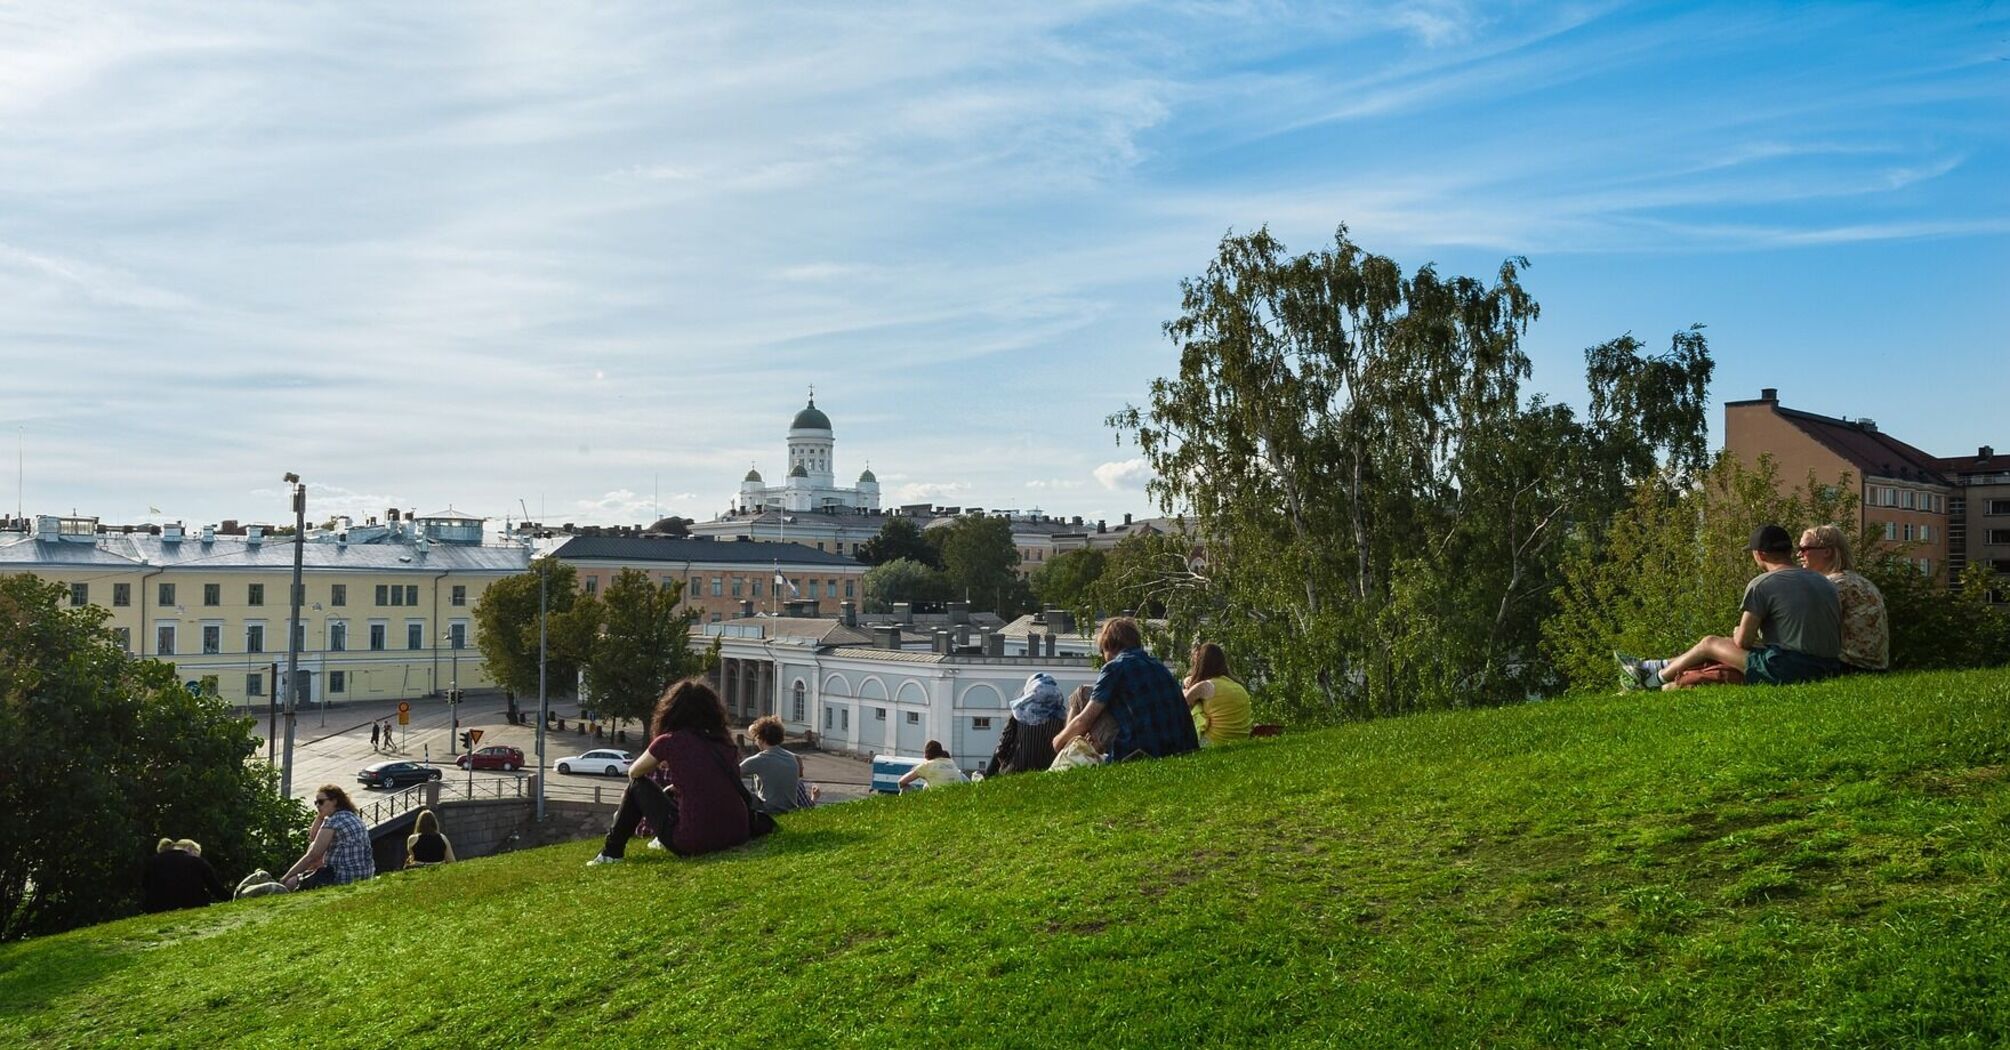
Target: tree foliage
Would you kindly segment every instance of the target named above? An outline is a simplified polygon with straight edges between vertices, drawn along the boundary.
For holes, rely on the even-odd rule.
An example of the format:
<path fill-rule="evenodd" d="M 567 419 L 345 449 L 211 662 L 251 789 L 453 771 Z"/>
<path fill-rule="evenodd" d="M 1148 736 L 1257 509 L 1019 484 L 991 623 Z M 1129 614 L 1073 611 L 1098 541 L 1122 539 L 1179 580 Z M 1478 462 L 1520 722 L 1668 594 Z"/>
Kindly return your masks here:
<path fill-rule="evenodd" d="M 931 531 L 931 538 L 940 551 L 952 598 L 969 599 L 973 610 L 994 612 L 1007 619 L 1019 616 L 1031 603 L 1031 591 L 1017 572 L 1020 560 L 1009 520 L 1001 516 L 967 514 Z"/>
<path fill-rule="evenodd" d="M 575 687 L 579 670 L 590 656 L 599 615 L 590 598 L 578 592 L 576 568 L 556 558 L 539 558 L 529 571 L 497 581 L 486 589 L 474 609 L 478 646 L 491 681 L 516 695 L 537 696 L 539 680 L 539 588 L 544 586 L 547 609 L 546 670 L 550 695 L 569 695 Z"/>
<path fill-rule="evenodd" d="M 0 939 L 12 939 L 97 922 L 136 911 L 141 866 L 160 837 L 194 838 L 225 877 L 286 863 L 303 847 L 308 816 L 297 802 L 278 796 L 269 767 L 247 761 L 259 747 L 251 719 L 238 718 L 215 694 L 193 695 L 180 683 L 173 664 L 128 657 L 104 623 L 107 613 L 95 607 L 67 608 L 67 589 L 28 575 L 0 576 L 0 811 L 8 815 L 0 824 Z"/>
<path fill-rule="evenodd" d="M 1081 549 L 1064 552 L 1038 566 L 1030 574 L 1029 583 L 1034 596 L 1043 606 L 1073 610 L 1085 604 L 1090 594 L 1090 589 L 1104 573 L 1108 557 L 1102 550 Z"/>
<path fill-rule="evenodd" d="M 937 547 L 916 523 L 908 517 L 892 516 L 885 521 L 879 534 L 859 547 L 856 553 L 857 559 L 864 564 L 877 566 L 901 559 L 908 559 L 935 569 L 943 568 L 942 556 Z"/>
<path fill-rule="evenodd" d="M 1525 260 L 1505 260 L 1491 282 L 1421 268 L 1406 276 L 1394 261 L 1359 249 L 1340 228 L 1330 248 L 1292 257 L 1267 231 L 1225 238 L 1205 274 L 1182 283 L 1182 313 L 1164 327 L 1179 352 L 1178 374 L 1153 381 L 1149 404 L 1113 415 L 1111 425 L 1133 434 L 1155 474 L 1150 490 L 1165 511 L 1186 516 L 1200 552 L 1155 551 L 1155 566 L 1112 587 L 1150 594 L 1168 613 L 1167 631 L 1180 646 L 1202 633 L 1223 643 L 1269 702 L 1301 716 L 1330 719 L 1519 699 L 1554 682 L 1537 649 L 1564 551 L 1582 522 L 1601 522 L 1647 469 L 1686 469 L 1698 455 L 1710 362 L 1700 330 L 1680 332 L 1669 355 L 1647 356 L 1629 335 L 1587 352 L 1594 409 L 1588 418 L 1521 393 L 1530 368 L 1520 340 L 1540 311 L 1519 281 Z"/>
<path fill-rule="evenodd" d="M 875 566 L 863 575 L 862 585 L 866 612 L 888 613 L 896 602 L 937 602 L 945 600 L 950 594 L 949 583 L 945 574 L 918 561 L 902 558 Z"/>
<path fill-rule="evenodd" d="M 680 608 L 685 583 L 680 579 L 658 585 L 646 572 L 624 568 L 597 599 L 583 599 L 582 608 L 590 606 L 597 626 L 586 663 L 586 697 L 593 709 L 615 719 L 630 718 L 646 721 L 659 697 L 671 682 L 706 670 L 706 654 L 691 651 L 688 633 L 703 611 L 695 607 Z"/>

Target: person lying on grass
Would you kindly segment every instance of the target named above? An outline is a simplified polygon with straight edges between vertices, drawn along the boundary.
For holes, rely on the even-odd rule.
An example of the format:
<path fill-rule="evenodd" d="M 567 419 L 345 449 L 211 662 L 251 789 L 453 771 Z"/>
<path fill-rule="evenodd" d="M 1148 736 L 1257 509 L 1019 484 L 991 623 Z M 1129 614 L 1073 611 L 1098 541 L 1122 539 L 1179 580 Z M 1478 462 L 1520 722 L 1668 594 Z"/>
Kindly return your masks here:
<path fill-rule="evenodd" d="M 1841 671 L 1841 606 L 1836 587 L 1823 574 L 1793 565 L 1794 545 L 1786 530 L 1775 523 L 1755 528 L 1747 549 L 1760 572 L 1746 587 L 1738 623 L 1731 637 L 1707 636 L 1683 654 L 1668 660 L 1642 660 L 1615 652 L 1621 671 L 1622 690 L 1684 688 L 1699 684 L 1792 684 L 1830 677 Z"/>
<path fill-rule="evenodd" d="M 751 838 L 751 800 L 740 778 L 737 752 L 728 732 L 726 711 L 717 693 L 701 678 L 688 678 L 672 684 L 659 699 L 652 720 L 653 740 L 628 770 L 629 781 L 602 850 L 588 865 L 615 863 L 624 858 L 626 845 L 645 815 L 656 832 L 651 848 L 667 848 L 682 856 L 695 856 L 741 845 Z M 672 786 L 668 793 L 650 777 L 659 765 L 667 767 Z"/>
<path fill-rule="evenodd" d="M 1105 662 L 1091 693 L 1093 698 L 1052 741 L 1057 755 L 1073 740 L 1089 730 L 1106 711 L 1115 716 L 1117 732 L 1111 749 L 1104 757 L 1109 761 L 1139 757 L 1165 757 L 1198 749 L 1198 737 L 1179 683 L 1165 666 L 1145 651 L 1139 625 L 1133 617 L 1114 617 L 1102 624 L 1096 640 Z"/>
<path fill-rule="evenodd" d="M 937 741 L 931 740 L 926 743 L 924 750 L 924 761 L 902 776 L 898 782 L 898 787 L 903 790 L 919 779 L 924 788 L 934 788 L 953 783 L 965 783 L 969 780 L 954 763 L 950 753 Z"/>

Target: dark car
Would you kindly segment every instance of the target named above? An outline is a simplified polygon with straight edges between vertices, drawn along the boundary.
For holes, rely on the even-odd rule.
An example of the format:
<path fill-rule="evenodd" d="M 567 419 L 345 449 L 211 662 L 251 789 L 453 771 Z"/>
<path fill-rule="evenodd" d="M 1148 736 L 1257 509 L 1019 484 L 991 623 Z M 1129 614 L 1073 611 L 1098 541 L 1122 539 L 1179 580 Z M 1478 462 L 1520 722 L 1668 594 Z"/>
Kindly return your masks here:
<path fill-rule="evenodd" d="M 524 767 L 524 755 L 520 748 L 504 745 L 496 745 L 482 748 L 470 754 L 464 754 L 455 759 L 456 765 L 463 769 L 494 769 L 511 772 Z"/>
<path fill-rule="evenodd" d="M 436 767 L 413 761 L 383 761 L 366 767 L 358 773 L 357 778 L 364 785 L 374 787 L 395 787 L 442 779 L 442 771 Z"/>

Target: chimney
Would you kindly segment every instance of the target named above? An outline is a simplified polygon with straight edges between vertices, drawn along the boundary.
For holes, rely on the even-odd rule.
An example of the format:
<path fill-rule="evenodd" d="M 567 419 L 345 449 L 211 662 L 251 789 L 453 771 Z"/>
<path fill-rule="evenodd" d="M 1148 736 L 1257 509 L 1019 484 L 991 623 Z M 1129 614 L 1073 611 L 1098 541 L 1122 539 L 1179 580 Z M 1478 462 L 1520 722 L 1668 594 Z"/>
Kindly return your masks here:
<path fill-rule="evenodd" d="M 232 535 L 239 534 L 240 530 L 238 521 L 235 519 L 225 519 L 220 524 L 219 529 L 219 533 L 225 535 Z"/>
<path fill-rule="evenodd" d="M 1047 615 L 1050 631 L 1057 634 L 1062 633 L 1071 634 L 1075 633 L 1075 620 L 1073 611 L 1056 609 L 1049 611 Z"/>
<path fill-rule="evenodd" d="M 1044 637 L 1044 655 L 1051 660 L 1057 656 L 1057 636 L 1052 633 L 1047 633 Z"/>
<path fill-rule="evenodd" d="M 932 651 L 937 654 L 948 655 L 953 653 L 953 637 L 947 629 L 939 629 L 933 632 L 932 643 Z"/>
<path fill-rule="evenodd" d="M 1994 456 L 1994 450 L 1992 446 L 1983 445 L 1978 447 L 1977 458 L 1986 460 Z"/>
<path fill-rule="evenodd" d="M 1767 387 L 1761 390 L 1760 400 L 1765 402 L 1774 403 L 1778 402 L 1778 393 L 1777 388 Z"/>
<path fill-rule="evenodd" d="M 397 523 L 400 519 L 400 512 L 397 508 L 393 507 L 386 510 L 386 523 Z"/>
<path fill-rule="evenodd" d="M 892 613 L 898 623 L 903 624 L 913 624 L 912 604 L 908 602 L 894 602 L 892 606 Z"/>
<path fill-rule="evenodd" d="M 988 657 L 1004 657 L 1006 637 L 1001 633 L 991 631 L 986 629 L 982 636 L 983 654 Z"/>
<path fill-rule="evenodd" d="M 1860 418 L 1857 422 L 1859 428 L 1866 432 L 1874 433 L 1878 431 L 1878 426 L 1875 420 L 1868 418 Z"/>
<path fill-rule="evenodd" d="M 946 604 L 946 608 L 948 616 L 948 623 L 953 625 L 970 623 L 970 603 L 966 601 L 953 601 Z"/>
<path fill-rule="evenodd" d="M 346 530 L 337 533 L 336 542 L 339 549 L 345 549 L 348 541 L 348 533 Z"/>
<path fill-rule="evenodd" d="M 1132 514 L 1128 512 L 1124 514 L 1123 523 L 1125 527 L 1129 527 L 1132 523 Z"/>
<path fill-rule="evenodd" d="M 1096 532 L 1100 534 L 1107 532 L 1107 524 L 1105 520 L 1099 519 L 1096 523 Z"/>
<path fill-rule="evenodd" d="M 957 648 L 970 646 L 971 634 L 971 626 L 967 623 L 957 624 L 954 631 Z"/>
<path fill-rule="evenodd" d="M 840 603 L 840 619 L 844 626 L 853 628 L 857 627 L 857 620 L 856 605 L 854 601 L 847 600 Z"/>
<path fill-rule="evenodd" d="M 1024 656 L 1030 657 L 1038 657 L 1040 650 L 1040 632 L 1029 632 L 1025 640 Z"/>
<path fill-rule="evenodd" d="M 202 530 L 201 537 L 203 543 L 208 544 L 213 543 L 216 535 L 216 530 L 214 525 L 205 525 Z"/>
<path fill-rule="evenodd" d="M 248 546 L 256 548 L 262 545 L 262 539 L 263 527 L 259 525 L 251 525 L 246 527 L 246 541 Z"/>
<path fill-rule="evenodd" d="M 875 647 L 892 650 L 901 650 L 901 632 L 898 626 L 874 626 L 873 631 L 874 639 L 873 643 Z"/>
<path fill-rule="evenodd" d="M 183 539 L 184 528 L 181 522 L 163 526 L 162 539 L 166 542 L 178 542 Z"/>

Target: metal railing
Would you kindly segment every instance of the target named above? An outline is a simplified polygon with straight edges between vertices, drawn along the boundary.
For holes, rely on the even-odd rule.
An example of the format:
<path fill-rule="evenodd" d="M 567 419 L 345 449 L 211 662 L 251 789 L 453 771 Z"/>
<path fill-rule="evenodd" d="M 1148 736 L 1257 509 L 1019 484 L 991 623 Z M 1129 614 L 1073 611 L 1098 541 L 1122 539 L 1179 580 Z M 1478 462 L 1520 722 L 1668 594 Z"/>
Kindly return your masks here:
<path fill-rule="evenodd" d="M 359 807 L 359 811 L 364 818 L 366 825 L 373 828 L 426 805 L 428 800 L 427 783 L 419 783 L 397 791 L 393 794 L 373 801 L 366 807 Z"/>
<path fill-rule="evenodd" d="M 466 779 L 452 778 L 439 782 L 441 800 L 480 801 L 484 800 L 521 799 L 530 797 L 529 774 L 518 774 L 478 778 L 469 775 Z"/>

